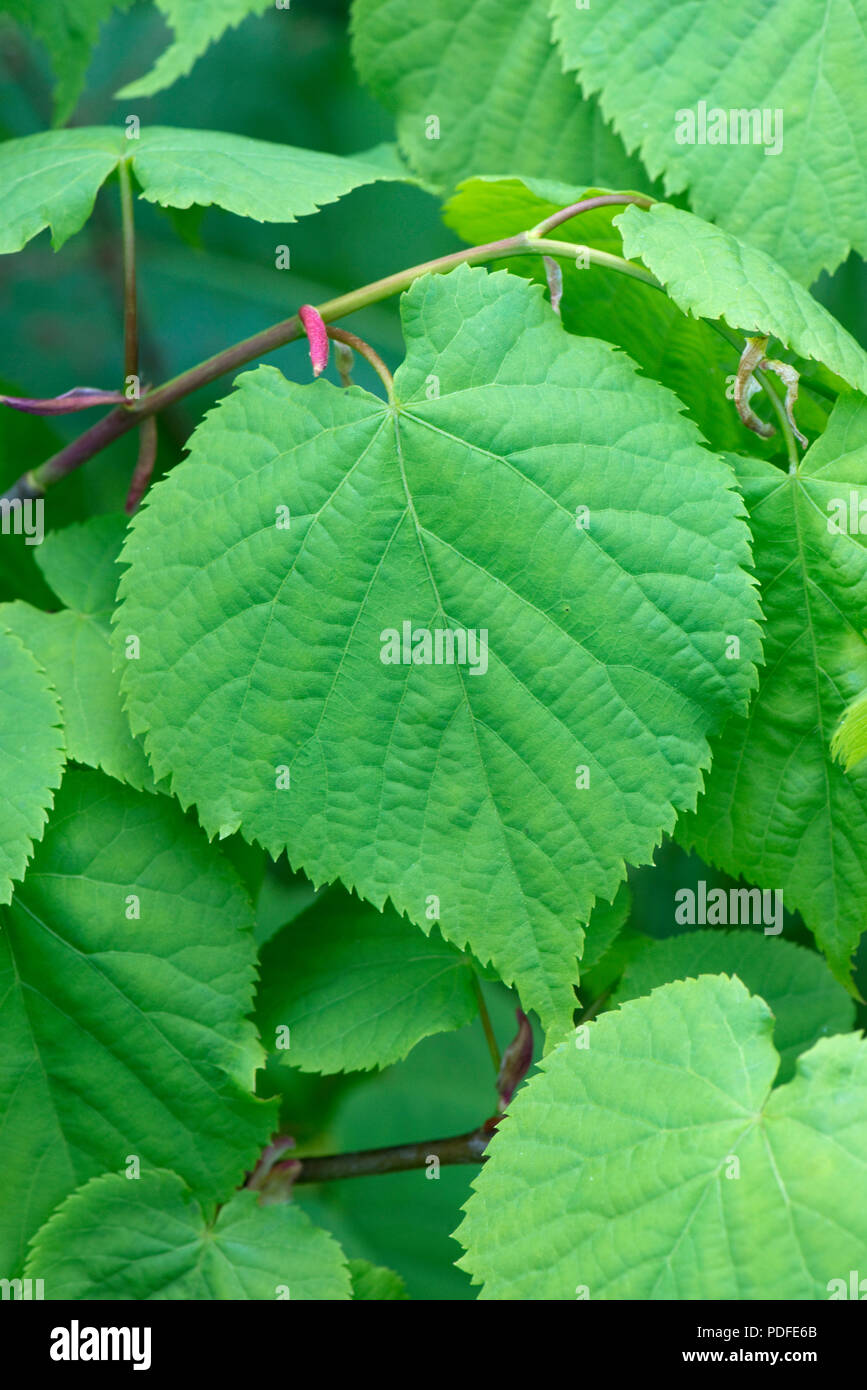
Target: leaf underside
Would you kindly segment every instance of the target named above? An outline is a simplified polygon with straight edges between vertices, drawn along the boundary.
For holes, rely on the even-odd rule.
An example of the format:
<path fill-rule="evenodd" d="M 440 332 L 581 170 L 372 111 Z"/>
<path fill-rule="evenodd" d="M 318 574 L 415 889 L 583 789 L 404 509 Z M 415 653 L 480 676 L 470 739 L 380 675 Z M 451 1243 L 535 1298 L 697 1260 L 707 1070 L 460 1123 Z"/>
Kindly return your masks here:
<path fill-rule="evenodd" d="M 55 130 L 4 142 L 0 147 L 0 180 L 5 191 L 0 213 L 0 253 L 17 251 L 42 230 L 49 226 L 55 251 L 86 223 L 100 187 L 123 159 L 128 161 L 146 200 L 177 209 L 214 204 L 234 214 L 265 222 L 291 222 L 341 198 L 354 188 L 380 180 L 406 180 L 409 176 L 388 144 L 356 156 L 346 157 L 220 132 L 144 126 L 134 140 L 115 127 L 90 127 Z"/>

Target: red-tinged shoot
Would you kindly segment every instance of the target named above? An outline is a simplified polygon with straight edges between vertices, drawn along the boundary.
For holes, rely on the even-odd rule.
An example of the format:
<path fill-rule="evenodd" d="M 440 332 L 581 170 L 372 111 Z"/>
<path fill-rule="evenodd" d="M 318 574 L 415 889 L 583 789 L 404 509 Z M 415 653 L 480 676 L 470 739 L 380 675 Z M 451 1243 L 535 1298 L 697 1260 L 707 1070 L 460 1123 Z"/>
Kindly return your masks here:
<path fill-rule="evenodd" d="M 518 1086 L 525 1077 L 532 1063 L 533 1049 L 533 1038 L 531 1026 L 525 1013 L 518 1007 L 516 1014 L 518 1029 L 516 1036 L 504 1051 L 496 1085 L 499 1098 L 499 1110 L 502 1112 L 506 1110 Z"/>

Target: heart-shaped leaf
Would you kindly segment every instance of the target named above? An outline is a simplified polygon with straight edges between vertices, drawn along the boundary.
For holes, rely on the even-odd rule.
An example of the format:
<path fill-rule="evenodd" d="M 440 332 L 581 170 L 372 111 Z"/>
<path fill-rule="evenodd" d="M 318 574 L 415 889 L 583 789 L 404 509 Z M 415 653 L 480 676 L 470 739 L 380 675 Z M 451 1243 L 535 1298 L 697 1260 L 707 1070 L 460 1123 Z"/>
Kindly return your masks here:
<path fill-rule="evenodd" d="M 674 398 L 605 344 L 565 333 L 538 288 L 508 275 L 464 268 L 417 281 L 401 306 L 409 354 L 396 376 L 394 404 L 323 381 L 299 388 L 265 366 L 248 375 L 193 436 L 190 458 L 154 489 L 127 542 L 118 632 L 139 637 L 141 658 L 122 663 L 132 725 L 184 804 L 194 801 L 209 834 L 241 831 L 320 881 L 338 877 L 380 907 L 387 897 L 422 927 L 437 919 L 445 936 L 493 964 L 549 1026 L 569 1026 L 580 936 L 597 894 L 611 900 L 629 862 L 641 862 L 699 790 L 708 732 L 746 698 L 759 648 L 745 530 L 728 468 L 704 450 Z"/>

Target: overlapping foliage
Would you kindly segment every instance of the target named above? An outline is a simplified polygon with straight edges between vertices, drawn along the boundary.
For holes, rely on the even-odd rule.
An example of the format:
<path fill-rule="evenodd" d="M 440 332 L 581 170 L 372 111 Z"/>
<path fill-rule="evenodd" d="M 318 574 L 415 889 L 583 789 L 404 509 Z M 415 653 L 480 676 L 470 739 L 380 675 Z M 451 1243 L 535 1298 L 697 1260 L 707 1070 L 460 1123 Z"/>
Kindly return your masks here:
<path fill-rule="evenodd" d="M 529 1299 L 816 1299 L 867 1258 L 865 1212 L 850 1200 L 867 1178 L 867 1081 L 858 952 L 867 915 L 867 358 L 856 320 L 840 322 L 809 285 L 863 245 L 866 111 L 860 70 L 867 6 L 831 4 L 819 34 L 807 5 L 735 6 L 568 0 L 430 0 L 421 21 L 398 0 L 354 0 L 351 28 L 357 74 L 390 113 L 343 121 L 339 152 L 314 148 L 299 123 L 226 134 L 96 109 L 94 123 L 40 131 L 12 124 L 0 151 L 0 251 L 47 259 L 46 241 L 79 266 L 100 217 L 119 246 L 113 183 L 131 176 L 141 240 L 142 356 L 163 390 L 156 483 L 122 512 L 133 457 L 75 445 L 87 467 L 58 484 L 39 465 L 73 433 L 0 418 L 4 503 L 0 541 L 0 1134 L 0 1277 L 43 1278 L 49 1299 L 399 1299 L 413 1295 Z M 375 344 L 314 381 L 301 354 L 268 364 L 240 348 L 184 386 L 186 321 L 156 313 L 202 274 L 220 302 L 267 278 L 273 349 L 301 336 L 292 312 L 324 288 L 314 246 L 340 225 L 352 268 L 328 286 Z M 298 1155 L 475 1131 L 488 1119 L 488 1154 L 470 1193 L 465 1168 L 290 1188 Z M 73 111 L 102 22 L 125 5 L 94 2 L 52 15 L 22 2 L 6 8 L 51 52 L 60 122 Z M 150 97 L 183 76 L 212 41 L 265 5 L 159 3 L 175 37 L 153 71 L 123 87 L 124 99 Z M 781 149 L 760 141 L 678 141 L 674 112 L 782 109 Z M 404 272 L 399 248 L 409 206 L 445 258 Z M 676 920 L 673 889 L 705 893 L 712 880 L 727 915 Z M 87 333 L 46 377 L 35 397 L 78 386 Z M 307 265 L 279 278 L 272 245 L 296 222 Z M 226 244 L 197 247 L 193 208 L 211 208 Z M 519 1034 L 494 1085 L 482 1065 L 512 1035 L 519 1002 Z M 367 198 L 377 211 L 368 249 L 351 238 Z M 186 394 L 221 377 L 218 404 L 204 413 Z M 143 382 L 124 429 L 148 417 L 148 374 Z M 45 494 L 45 538 L 20 533 Z M 166 253 L 166 208 L 189 244 Z"/>

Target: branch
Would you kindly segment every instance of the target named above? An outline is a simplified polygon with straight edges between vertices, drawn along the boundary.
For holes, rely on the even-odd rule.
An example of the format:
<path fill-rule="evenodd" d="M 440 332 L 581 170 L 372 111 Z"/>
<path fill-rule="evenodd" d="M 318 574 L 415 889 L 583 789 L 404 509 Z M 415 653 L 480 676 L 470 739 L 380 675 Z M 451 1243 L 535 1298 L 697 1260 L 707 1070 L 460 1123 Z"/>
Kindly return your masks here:
<path fill-rule="evenodd" d="M 149 392 L 128 406 L 116 409 L 43 464 L 18 480 L 3 497 L 7 499 L 43 497 L 46 488 L 64 477 L 119 438 L 142 423 L 143 419 L 173 404 L 216 379 L 303 336 L 304 330 L 297 314 L 226 349 Z M 446 273 L 460 264 L 476 265 L 524 254 L 548 255 L 573 260 L 580 252 L 588 261 L 640 279 L 658 288 L 658 282 L 648 272 L 619 256 L 569 243 L 543 240 L 523 232 L 506 239 L 474 247 L 405 269 L 319 306 L 318 311 L 325 322 L 330 322 L 406 290 L 421 275 Z"/>
<path fill-rule="evenodd" d="M 297 1183 L 309 1183 L 426 1168 L 430 1158 L 436 1157 L 440 1165 L 479 1164 L 485 1161 L 485 1151 L 501 1116 L 497 1116 L 487 1121 L 476 1130 L 454 1137 L 326 1156 L 300 1159 L 301 1171 L 293 1180 Z"/>
<path fill-rule="evenodd" d="M 310 1183 L 425 1168 L 435 1158 L 438 1165 L 479 1164 L 485 1161 L 487 1147 L 517 1088 L 525 1078 L 532 1063 L 533 1035 L 529 1020 L 520 1007 L 515 1010 L 519 1030 L 503 1055 L 501 1063 L 477 976 L 472 975 L 483 1019 L 487 1019 L 488 1040 L 498 1068 L 496 1083 L 499 1113 L 489 1118 L 474 1131 L 455 1137 L 312 1158 L 281 1157 L 294 1148 L 294 1140 L 288 1135 L 274 1135 L 253 1171 L 247 1175 L 244 1187 L 260 1192 L 260 1202 L 266 1205 L 289 1201 L 295 1183 Z"/>
<path fill-rule="evenodd" d="M 312 1183 L 427 1168 L 433 1158 L 438 1166 L 483 1162 L 487 1145 L 501 1117 L 495 1115 L 477 1130 L 460 1136 L 383 1148 L 310 1158 L 282 1157 L 294 1150 L 294 1139 L 286 1135 L 274 1135 L 253 1170 L 247 1174 L 243 1187 L 258 1193 L 260 1205 L 275 1205 L 291 1201 L 294 1185 L 298 1183 Z"/>

